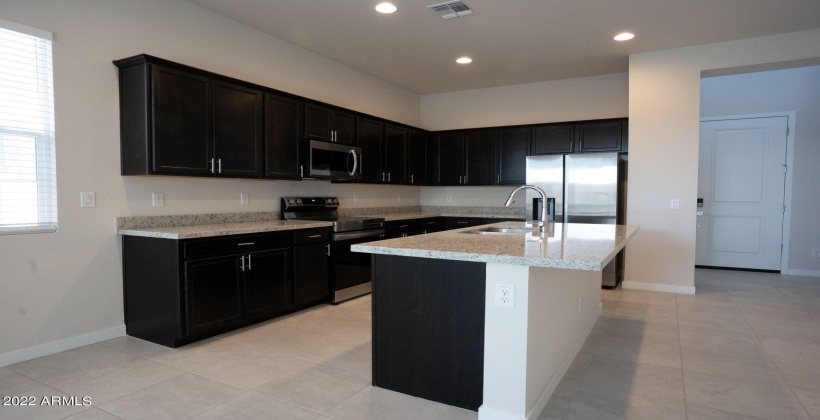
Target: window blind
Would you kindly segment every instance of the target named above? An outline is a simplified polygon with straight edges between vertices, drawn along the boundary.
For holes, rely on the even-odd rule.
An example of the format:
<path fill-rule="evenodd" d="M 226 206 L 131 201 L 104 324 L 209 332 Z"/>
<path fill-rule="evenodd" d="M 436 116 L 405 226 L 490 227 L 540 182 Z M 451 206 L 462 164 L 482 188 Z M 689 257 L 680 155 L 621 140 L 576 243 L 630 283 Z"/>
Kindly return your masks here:
<path fill-rule="evenodd" d="M 43 232 L 54 232 L 57 228 L 56 166 L 55 151 L 51 34 L 47 32 L 0 19 L 0 235 Z"/>

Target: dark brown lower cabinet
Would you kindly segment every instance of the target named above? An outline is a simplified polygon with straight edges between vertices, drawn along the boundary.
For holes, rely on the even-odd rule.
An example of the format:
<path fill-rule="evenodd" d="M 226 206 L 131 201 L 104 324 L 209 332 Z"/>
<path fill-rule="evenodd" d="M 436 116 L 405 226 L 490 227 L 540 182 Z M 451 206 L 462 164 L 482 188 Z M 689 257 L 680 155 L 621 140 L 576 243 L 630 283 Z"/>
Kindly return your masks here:
<path fill-rule="evenodd" d="M 375 386 L 442 403 L 476 411 L 483 401 L 484 326 L 485 302 L 485 263 L 416 258 L 373 254 L 373 363 L 372 382 Z"/>
<path fill-rule="evenodd" d="M 123 236 L 123 272 L 126 331 L 128 335 L 170 347 L 176 347 L 247 325 L 304 308 L 329 297 L 327 248 L 328 228 L 289 231 L 182 240 L 128 236 Z M 300 244 L 301 237 L 312 238 L 310 243 Z"/>
<path fill-rule="evenodd" d="M 323 243 L 299 246 L 294 247 L 294 281 L 296 304 L 302 304 L 320 301 L 329 299 L 330 294 L 328 265 L 327 244 Z"/>

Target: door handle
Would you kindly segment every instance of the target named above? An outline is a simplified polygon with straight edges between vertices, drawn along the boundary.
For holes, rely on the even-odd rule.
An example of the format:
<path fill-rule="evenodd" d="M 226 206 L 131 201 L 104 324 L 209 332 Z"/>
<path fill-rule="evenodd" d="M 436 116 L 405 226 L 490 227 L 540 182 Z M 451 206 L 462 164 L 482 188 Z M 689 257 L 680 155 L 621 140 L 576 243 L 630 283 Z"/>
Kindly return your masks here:
<path fill-rule="evenodd" d="M 704 215 L 704 212 L 703 211 L 699 211 L 695 214 L 697 214 L 698 217 L 699 215 L 699 217 Z"/>

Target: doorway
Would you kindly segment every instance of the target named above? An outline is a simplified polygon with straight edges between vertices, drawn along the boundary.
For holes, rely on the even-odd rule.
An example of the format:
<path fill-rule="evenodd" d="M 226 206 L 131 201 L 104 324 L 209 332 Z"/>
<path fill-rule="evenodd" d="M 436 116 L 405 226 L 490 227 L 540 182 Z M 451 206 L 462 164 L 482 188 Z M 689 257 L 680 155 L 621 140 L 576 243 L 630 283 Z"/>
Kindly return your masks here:
<path fill-rule="evenodd" d="M 783 255 L 786 181 L 789 116 L 768 116 L 770 117 L 716 119 L 701 122 L 700 134 L 696 253 L 696 266 L 781 271 Z"/>

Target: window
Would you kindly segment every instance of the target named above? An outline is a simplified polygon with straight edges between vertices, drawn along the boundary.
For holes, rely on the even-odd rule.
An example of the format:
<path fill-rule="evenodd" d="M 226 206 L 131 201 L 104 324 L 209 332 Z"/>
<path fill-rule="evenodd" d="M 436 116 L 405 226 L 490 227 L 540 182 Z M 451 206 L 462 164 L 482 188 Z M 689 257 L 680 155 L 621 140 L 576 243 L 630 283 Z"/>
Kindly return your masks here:
<path fill-rule="evenodd" d="M 0 235 L 57 231 L 57 207 L 54 141 L 51 34 L 43 31 L 0 19 Z"/>

